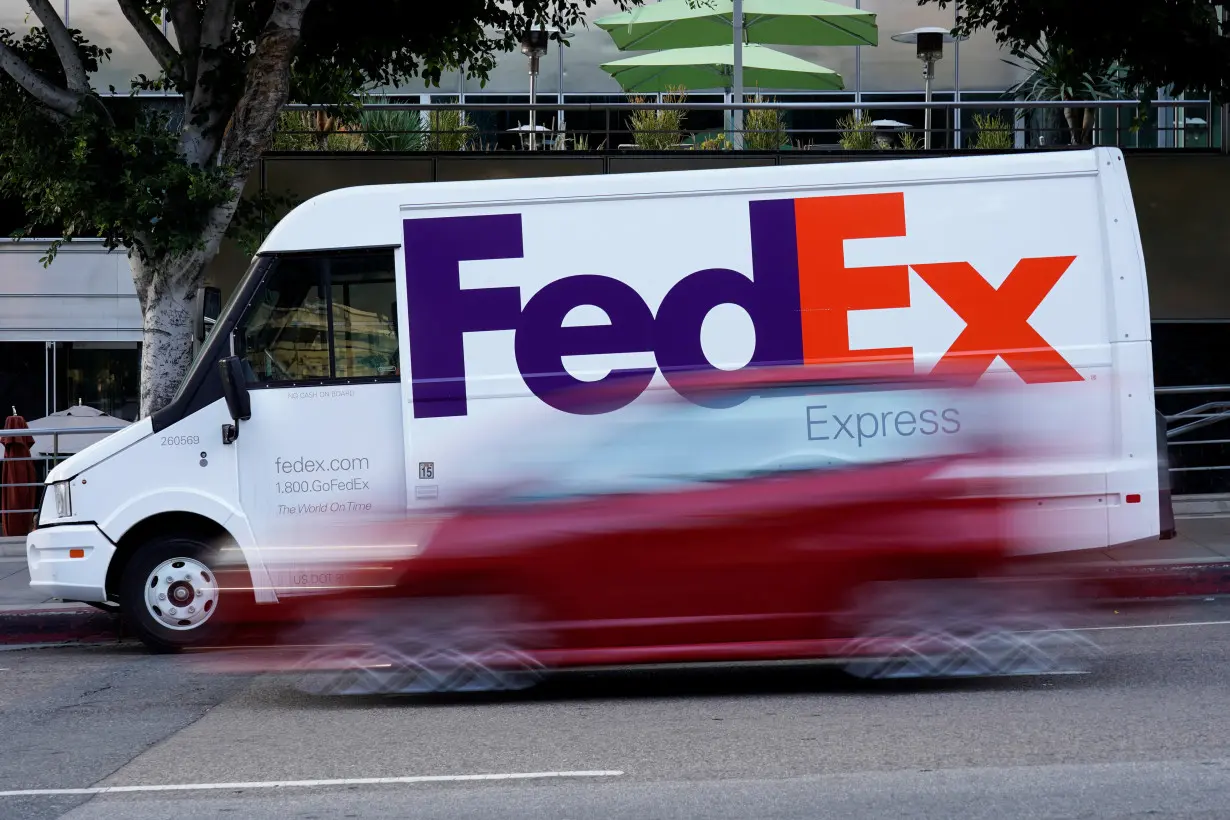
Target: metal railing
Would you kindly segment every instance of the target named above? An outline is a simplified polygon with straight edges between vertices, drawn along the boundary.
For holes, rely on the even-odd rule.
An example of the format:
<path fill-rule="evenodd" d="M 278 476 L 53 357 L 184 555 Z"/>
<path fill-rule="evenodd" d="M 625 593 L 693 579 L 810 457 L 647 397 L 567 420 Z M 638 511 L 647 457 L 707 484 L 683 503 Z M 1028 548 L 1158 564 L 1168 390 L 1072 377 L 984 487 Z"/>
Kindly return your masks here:
<path fill-rule="evenodd" d="M 1166 435 L 1171 464 L 1170 471 L 1176 483 L 1175 492 L 1180 495 L 1192 495 L 1230 492 L 1230 407 L 1230 385 L 1193 385 L 1187 386 L 1159 387 L 1155 389 L 1159 407 L 1167 423 Z M 1199 438 L 1187 437 L 1198 431 L 1207 431 Z M 1218 432 L 1211 429 L 1224 424 L 1228 425 Z"/>
<path fill-rule="evenodd" d="M 107 435 L 123 430 L 124 426 L 100 426 L 96 427 L 27 428 L 0 430 L 0 444 L 11 438 L 32 437 L 43 439 L 50 437 L 52 441 L 51 453 L 35 454 L 26 457 L 0 458 L 0 465 L 12 462 L 30 462 L 36 464 L 36 482 L 5 482 L 0 472 L 0 494 L 7 487 L 36 487 L 34 508 L 10 509 L 0 509 L 0 513 L 20 515 L 25 514 L 38 515 L 42 501 L 42 492 L 46 476 L 55 465 L 65 460 L 76 452 L 60 452 L 61 437 L 70 437 L 76 435 Z"/>
<path fill-rule="evenodd" d="M 770 130 L 746 117 L 742 135 L 746 146 L 766 150 L 842 150 L 855 143 L 865 149 L 907 148 L 921 150 L 924 127 L 914 123 L 891 123 L 873 127 L 877 112 L 939 112 L 932 130 L 933 146 L 946 149 L 992 146 L 1001 149 L 1070 147 L 1088 131 L 1089 144 L 1134 148 L 1227 149 L 1227 122 L 1217 122 L 1222 108 L 1210 100 L 1167 100 L 1021 101 L 1004 99 L 947 101 L 795 101 L 785 99 L 761 102 L 618 102 L 496 103 L 463 101 L 442 103 L 365 102 L 362 112 L 401 112 L 407 115 L 407 128 L 359 116 L 348 121 L 305 118 L 305 128 L 279 128 L 273 143 L 274 151 L 496 151 L 528 148 L 528 132 L 519 129 L 532 110 L 538 117 L 537 143 L 549 151 L 625 150 L 649 147 L 664 150 L 730 149 L 733 135 L 729 115 L 734 111 L 779 111 Z M 999 117 L 992 128 L 981 129 L 964 113 Z M 286 112 L 319 112 L 326 108 L 320 105 L 288 104 Z M 658 122 L 634 127 L 629 119 L 640 111 Z M 461 121 L 442 125 L 441 112 L 462 112 Z M 682 121 L 657 128 L 668 111 L 682 115 Z M 1075 111 L 1081 121 L 1077 129 L 1065 119 L 1064 111 Z M 862 118 L 862 127 L 856 127 L 851 117 Z M 1091 123 L 1083 122 L 1087 111 L 1093 114 Z"/>

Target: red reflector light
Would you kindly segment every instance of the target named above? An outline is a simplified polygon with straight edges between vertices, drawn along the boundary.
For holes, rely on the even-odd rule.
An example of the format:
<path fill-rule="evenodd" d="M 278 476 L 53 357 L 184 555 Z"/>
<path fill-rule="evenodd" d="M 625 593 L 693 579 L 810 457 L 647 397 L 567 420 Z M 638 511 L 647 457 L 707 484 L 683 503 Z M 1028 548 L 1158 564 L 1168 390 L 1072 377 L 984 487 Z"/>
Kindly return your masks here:
<path fill-rule="evenodd" d="M 80 548 L 73 548 L 69 550 L 69 558 L 85 558 L 85 550 Z"/>
<path fill-rule="evenodd" d="M 1141 494 L 1128 494 L 1126 497 L 1126 503 L 1132 504 L 1141 502 Z"/>

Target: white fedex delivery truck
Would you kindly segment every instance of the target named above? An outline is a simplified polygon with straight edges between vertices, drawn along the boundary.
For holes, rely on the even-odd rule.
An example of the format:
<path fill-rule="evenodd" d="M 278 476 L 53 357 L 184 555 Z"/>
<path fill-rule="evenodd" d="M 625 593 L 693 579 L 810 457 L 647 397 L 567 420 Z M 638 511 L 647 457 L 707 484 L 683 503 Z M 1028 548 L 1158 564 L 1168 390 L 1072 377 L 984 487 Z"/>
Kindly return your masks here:
<path fill-rule="evenodd" d="M 500 447 L 474 444 L 511 420 L 560 431 L 608 424 L 652 389 L 670 390 L 674 374 L 701 369 L 891 358 L 918 372 L 958 365 L 1017 385 L 1033 419 L 1082 451 L 1038 483 L 1047 506 L 1076 513 L 1068 537 L 1048 548 L 1091 548 L 1159 537 L 1169 516 L 1159 465 L 1152 377 L 1149 306 L 1142 249 L 1123 156 L 1113 149 L 641 174 L 356 187 L 320 195 L 293 210 L 271 232 L 203 344 L 173 403 L 62 463 L 49 474 L 38 525 L 26 544 L 32 586 L 51 596 L 123 608 L 149 646 L 174 649 L 201 641 L 226 599 L 214 575 L 219 544 L 247 564 L 258 604 L 320 586 L 321 580 L 277 558 L 279 548 L 344 545 L 361 524 L 449 504 L 462 487 L 500 468 Z M 800 440 L 856 454 L 867 436 L 822 435 L 826 419 L 800 419 Z M 621 386 L 603 407 L 574 405 L 570 385 L 618 378 Z M 921 420 L 892 430 L 881 446 L 930 429 Z"/>

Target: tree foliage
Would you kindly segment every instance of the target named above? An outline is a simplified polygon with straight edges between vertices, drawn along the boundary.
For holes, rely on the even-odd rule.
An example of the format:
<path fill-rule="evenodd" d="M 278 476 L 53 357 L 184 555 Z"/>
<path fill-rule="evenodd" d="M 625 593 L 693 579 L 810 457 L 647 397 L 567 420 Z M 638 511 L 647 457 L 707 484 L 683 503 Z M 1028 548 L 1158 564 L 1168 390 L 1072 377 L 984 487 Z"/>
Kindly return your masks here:
<path fill-rule="evenodd" d="M 1209 93 L 1223 97 L 1230 88 L 1230 40 L 1210 0 L 960 0 L 956 30 L 965 36 L 982 29 L 993 31 L 997 41 L 1021 57 L 1045 44 L 1052 54 L 1062 55 L 1076 77 L 1086 74 L 1101 75 L 1115 67 L 1121 71 L 1126 88 L 1150 89 L 1171 87 L 1173 93 Z M 920 6 L 931 4 L 948 9 L 954 0 L 917 0 Z"/>
<path fill-rule="evenodd" d="M 177 135 L 167 115 L 143 109 L 135 100 L 87 95 L 75 116 L 49 115 L 48 109 L 6 75 L 0 75 L 0 125 L 9 136 L 5 150 L 0 156 L 0 193 L 21 200 L 30 226 L 18 234 L 54 232 L 63 238 L 102 237 L 111 248 L 129 244 L 142 258 L 179 254 L 192 247 L 209 212 L 230 196 L 223 169 L 182 162 Z M 16 41 L 9 31 L 0 32 L 0 38 L 24 61 L 58 84 L 64 85 L 63 71 L 43 29 L 36 29 Z M 88 45 L 75 31 L 74 40 L 90 73 L 110 51 Z"/>
<path fill-rule="evenodd" d="M 224 150 L 224 133 L 246 125 L 234 119 L 241 102 L 271 79 L 252 75 L 252 60 L 276 5 L 275 0 L 115 0 L 164 70 L 156 77 L 135 77 L 129 92 L 170 90 L 184 96 L 179 112 L 157 112 L 124 98 L 99 97 L 93 87 L 78 95 L 72 114 L 57 110 L 18 83 L 9 66 L 24 64 L 58 91 L 70 91 L 68 72 L 48 33 L 59 20 L 33 28 L 22 36 L 0 29 L 0 42 L 16 60 L 6 61 L 0 77 L 0 125 L 11 138 L 0 158 L 0 194 L 20 200 L 34 228 L 60 231 L 64 237 L 103 237 L 108 247 L 127 247 L 146 260 L 178 255 L 199 246 L 212 211 L 232 200 L 240 177 L 245 178 L 254 156 Z M 490 0 L 450 0 L 446 3 L 423 3 L 418 0 L 300 0 L 305 9 L 289 69 L 286 96 L 292 101 L 329 104 L 334 114 L 355 112 L 356 94 L 367 88 L 402 84 L 417 76 L 426 86 L 438 81 L 442 72 L 463 64 L 471 77 L 485 78 L 500 53 L 515 47 L 519 31 L 534 23 L 571 28 L 597 0 L 520 0 L 513 4 Z M 89 43 L 76 30 L 68 32 L 84 73 L 93 74 L 111 51 Z M 173 35 L 162 37 L 162 10 L 165 5 Z M 211 19 L 223 20 L 221 38 L 208 32 Z M 236 228 L 249 225 L 243 217 L 264 203 L 248 203 Z M 258 153 L 270 135 L 257 134 Z"/>
<path fill-rule="evenodd" d="M 113 0 L 161 68 L 156 77 L 137 76 L 126 93 L 101 95 L 89 78 L 111 54 L 66 26 L 50 0 L 25 0 L 39 24 L 25 33 L 0 30 L 0 126 L 7 138 L 0 156 L 0 197 L 19 200 L 29 224 L 17 234 L 102 239 L 108 248 L 128 248 L 147 342 L 142 361 L 142 414 L 152 412 L 169 400 L 192 357 L 187 305 L 227 232 L 250 235 L 268 201 L 240 201 L 247 178 L 271 140 L 287 101 L 325 105 L 330 116 L 355 116 L 361 94 L 374 88 L 403 85 L 414 77 L 433 86 L 443 72 L 464 64 L 468 76 L 485 79 L 500 54 L 515 48 L 527 28 L 571 29 L 598 0 L 137 0 Z M 159 107 L 136 96 L 149 91 L 177 92 L 175 107 Z M 615 0 L 622 9 L 641 0 Z M 53 260 L 58 241 L 44 261 Z"/>

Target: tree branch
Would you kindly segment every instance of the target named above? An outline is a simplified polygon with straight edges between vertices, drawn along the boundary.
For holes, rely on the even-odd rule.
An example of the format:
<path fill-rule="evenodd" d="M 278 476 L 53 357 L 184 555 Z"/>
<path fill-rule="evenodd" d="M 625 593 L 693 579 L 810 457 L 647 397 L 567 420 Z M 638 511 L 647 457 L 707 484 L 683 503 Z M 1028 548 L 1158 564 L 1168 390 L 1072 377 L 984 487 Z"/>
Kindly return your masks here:
<path fill-rule="evenodd" d="M 56 115 L 70 117 L 76 114 L 80 107 L 83 96 L 64 89 L 48 81 L 31 67 L 7 44 L 0 42 L 0 66 L 15 82 Z"/>
<path fill-rule="evenodd" d="M 222 161 L 243 179 L 255 164 L 276 126 L 280 113 L 289 96 L 291 62 L 300 40 L 303 17 L 311 0 L 278 0 L 261 34 L 249 63 L 245 91 L 232 118 L 222 146 Z"/>
<path fill-rule="evenodd" d="M 198 71 L 195 91 L 199 93 L 206 90 L 210 79 L 209 75 L 222 61 L 221 51 L 228 43 L 231 37 L 234 18 L 235 0 L 209 0 L 200 22 L 199 36 Z"/>
<path fill-rule="evenodd" d="M 189 163 L 204 166 L 216 152 L 222 124 L 229 112 L 218 110 L 224 108 L 217 94 L 218 73 L 224 58 L 223 52 L 230 40 L 234 21 L 235 0 L 209 0 L 201 19 L 196 74 L 190 103 L 187 107 L 184 126 L 181 136 L 181 150 Z"/>
<path fill-rule="evenodd" d="M 140 0 L 117 0 L 122 12 L 166 74 L 182 86 L 183 68 L 180 55 L 152 19 L 145 13 Z"/>
<path fill-rule="evenodd" d="M 201 17 L 194 0 L 174 0 L 168 4 L 168 12 L 179 47 L 183 69 L 184 92 L 187 104 L 191 105 L 192 97 L 196 85 L 201 36 Z"/>
<path fill-rule="evenodd" d="M 88 76 L 76 44 L 59 15 L 51 5 L 50 0 L 27 0 L 28 4 L 43 25 L 56 51 L 65 72 L 68 91 L 83 95 L 89 92 Z"/>
<path fill-rule="evenodd" d="M 231 27 L 234 17 L 235 0 L 208 0 L 207 4 L 202 17 L 202 25 L 201 38 L 203 46 L 220 46 L 230 39 Z"/>

